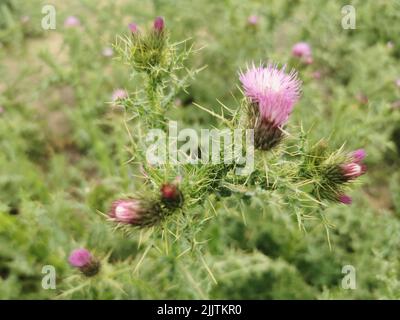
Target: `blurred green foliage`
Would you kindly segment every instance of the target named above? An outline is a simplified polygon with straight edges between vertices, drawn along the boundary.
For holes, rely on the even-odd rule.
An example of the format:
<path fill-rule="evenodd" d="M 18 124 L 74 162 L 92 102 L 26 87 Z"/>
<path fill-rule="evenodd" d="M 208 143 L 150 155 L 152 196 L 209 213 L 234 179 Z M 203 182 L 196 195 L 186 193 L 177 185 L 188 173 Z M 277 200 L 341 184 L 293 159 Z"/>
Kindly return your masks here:
<path fill-rule="evenodd" d="M 151 1 L 54 1 L 57 12 L 57 30 L 40 29 L 42 1 L 0 0 L 0 196 L 0 298 L 149 299 L 167 298 L 306 299 L 400 298 L 400 182 L 400 115 L 399 111 L 400 89 L 394 82 L 400 77 L 400 1 L 349 1 L 356 9 L 356 30 L 343 30 L 341 24 L 343 1 L 272 1 L 210 0 L 188 1 L 155 0 Z M 102 50 L 113 43 L 117 34 L 127 33 L 127 23 L 134 21 L 141 26 L 148 25 L 156 15 L 163 15 L 174 41 L 191 38 L 200 50 L 190 61 L 192 67 L 207 66 L 188 90 L 180 93 L 180 102 L 170 115 L 188 126 L 211 127 L 216 120 L 193 106 L 192 102 L 218 110 L 217 98 L 228 106 L 234 106 L 239 93 L 237 71 L 251 61 L 273 61 L 297 68 L 304 83 L 303 96 L 290 122 L 290 131 L 296 131 L 301 124 L 315 141 L 326 136 L 336 148 L 345 143 L 347 149 L 366 148 L 369 171 L 362 187 L 353 193 L 354 201 L 351 207 L 336 205 L 326 211 L 334 227 L 330 232 L 330 247 L 322 223 L 304 232 L 298 228 L 295 213 L 282 211 L 278 203 L 286 201 L 273 191 L 266 197 L 251 197 L 246 207 L 241 199 L 233 197 L 214 206 L 211 201 L 192 214 L 212 217 L 196 227 L 196 250 L 190 250 L 190 240 L 167 252 L 140 245 L 146 234 L 130 237 L 112 230 L 98 211 L 105 212 L 115 197 L 139 188 L 135 168 L 127 165 L 129 137 L 123 123 L 123 112 L 108 102 L 114 89 L 124 88 L 132 92 L 138 83 L 123 64 L 102 55 Z M 68 266 L 67 255 L 76 246 L 86 246 L 103 260 L 102 274 L 92 279 L 84 279 Z M 314 63 L 305 67 L 290 57 L 292 44 L 306 40 L 313 48 Z M 57 271 L 57 290 L 44 290 L 41 285 L 43 265 L 53 265 Z M 341 285 L 344 265 L 353 265 L 356 269 L 356 290 L 344 290 Z M 82 23 L 78 28 L 65 28 L 62 21 L 69 15 L 76 15 Z M 248 26 L 247 17 L 253 13 L 260 17 L 258 25 Z M 317 71 L 321 79 L 314 79 Z"/>

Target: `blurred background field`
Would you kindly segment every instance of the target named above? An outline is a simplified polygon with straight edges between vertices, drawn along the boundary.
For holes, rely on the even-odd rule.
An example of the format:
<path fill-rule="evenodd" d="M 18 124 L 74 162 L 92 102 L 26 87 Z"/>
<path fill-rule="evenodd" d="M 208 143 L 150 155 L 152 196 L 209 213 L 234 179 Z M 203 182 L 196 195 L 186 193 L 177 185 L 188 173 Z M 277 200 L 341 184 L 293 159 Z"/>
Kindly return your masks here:
<path fill-rule="evenodd" d="M 400 299 L 400 79 L 400 7 L 400 1 L 319 1 L 163 0 L 78 1 L 0 0 L 0 298 L 148 299 L 232 298 L 237 299 Z M 193 102 L 212 108 L 218 108 L 217 99 L 232 107 L 238 94 L 238 70 L 251 61 L 272 61 L 296 68 L 303 82 L 303 95 L 292 116 L 290 130 L 297 130 L 301 124 L 315 141 L 325 136 L 338 149 L 344 142 L 347 149 L 366 148 L 368 172 L 362 179 L 362 185 L 351 194 L 354 200 L 351 206 L 333 205 L 327 210 L 333 227 L 330 231 L 330 248 L 324 227 L 320 224 L 304 232 L 298 228 L 294 212 L 285 212 L 278 204 L 285 201 L 272 192 L 267 198 L 253 198 L 245 208 L 233 198 L 229 207 L 220 204 L 213 208 L 218 213 L 204 223 L 196 234 L 196 240 L 203 243 L 201 256 L 188 254 L 177 259 L 174 252 L 164 255 L 151 251 L 142 259 L 144 251 L 137 239 L 113 232 L 96 210 L 106 212 L 112 200 L 122 193 L 140 188 L 132 168 L 125 164 L 129 157 L 126 147 L 129 143 L 121 109 L 110 104 L 114 90 L 120 88 L 133 92 L 138 84 L 123 64 L 108 54 L 117 34 L 127 34 L 127 25 L 133 21 L 145 28 L 158 15 L 163 16 L 174 40 L 191 39 L 199 50 L 190 60 L 190 65 L 196 67 L 208 66 L 192 82 L 187 94 L 182 91 L 170 116 L 193 128 L 211 128 L 216 122 L 210 115 L 193 106 Z M 81 280 L 66 262 L 69 252 L 78 246 L 88 247 L 105 260 L 106 279 Z M 307 41 L 313 49 L 313 64 L 305 65 L 291 57 L 291 47 L 298 41 Z M 57 14 L 57 30 L 41 29 L 42 9 L 43 4 L 54 4 Z M 44 290 L 41 285 L 43 265 L 54 265 L 57 271 L 57 290 Z M 341 7 L 352 4 L 356 10 L 356 30 L 343 30 Z M 356 270 L 356 290 L 342 289 L 342 267 L 351 264 Z M 70 16 L 77 16 L 80 26 L 66 28 L 63 21 Z M 257 25 L 250 25 L 247 18 L 253 14 L 259 17 Z M 210 211 L 207 203 L 203 211 Z"/>

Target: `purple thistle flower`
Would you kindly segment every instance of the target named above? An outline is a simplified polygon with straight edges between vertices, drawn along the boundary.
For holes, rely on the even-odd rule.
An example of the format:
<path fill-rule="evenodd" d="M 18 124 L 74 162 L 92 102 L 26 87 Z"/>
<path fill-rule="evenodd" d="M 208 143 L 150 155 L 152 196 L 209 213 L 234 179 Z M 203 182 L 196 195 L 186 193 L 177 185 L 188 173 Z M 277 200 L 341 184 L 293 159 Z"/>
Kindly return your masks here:
<path fill-rule="evenodd" d="M 130 23 L 128 26 L 129 29 L 134 35 L 138 30 L 137 24 L 133 23 Z"/>
<path fill-rule="evenodd" d="M 136 224 L 141 218 L 141 213 L 142 209 L 140 201 L 136 199 L 121 199 L 113 202 L 111 209 L 108 215 L 117 222 L 125 224 Z"/>
<path fill-rule="evenodd" d="M 101 266 L 99 261 L 95 258 L 92 255 L 87 249 L 83 248 L 79 248 L 72 251 L 68 259 L 69 263 L 74 267 L 79 269 L 83 274 L 89 277 L 96 275 L 99 271 Z"/>
<path fill-rule="evenodd" d="M 351 158 L 352 158 L 354 162 L 359 163 L 366 157 L 366 153 L 364 149 L 357 149 L 351 153 Z"/>
<path fill-rule="evenodd" d="M 68 260 L 72 267 L 81 268 L 87 266 L 92 262 L 92 256 L 90 252 L 86 249 L 82 248 L 80 248 L 72 251 L 68 259 Z"/>
<path fill-rule="evenodd" d="M 128 95 L 126 91 L 127 90 L 121 89 L 117 89 L 113 91 L 112 96 L 112 101 L 115 102 L 120 99 L 124 99 L 128 97 Z"/>
<path fill-rule="evenodd" d="M 253 25 L 253 26 L 258 24 L 259 20 L 259 17 L 256 15 L 250 15 L 247 20 L 247 21 L 249 25 Z"/>
<path fill-rule="evenodd" d="M 350 196 L 343 194 L 338 197 L 338 201 L 344 204 L 349 205 L 352 203 L 352 198 Z"/>
<path fill-rule="evenodd" d="M 311 57 L 312 56 L 312 52 L 311 48 L 309 44 L 305 42 L 298 42 L 300 43 L 296 43 L 292 48 L 292 55 L 296 57 L 303 58 Z"/>
<path fill-rule="evenodd" d="M 77 17 L 73 16 L 68 16 L 64 22 L 64 26 L 68 28 L 71 28 L 80 26 L 80 21 Z"/>
<path fill-rule="evenodd" d="M 257 67 L 253 64 L 246 72 L 240 74 L 240 79 L 246 95 L 252 102 L 258 105 L 261 117 L 266 121 L 277 127 L 281 127 L 286 123 L 291 112 L 295 104 L 299 99 L 301 90 L 301 81 L 297 79 L 297 74 L 293 69 L 289 74 L 285 73 L 285 67 L 280 69 L 275 65 L 270 64 L 266 67 L 261 66 Z"/>
<path fill-rule="evenodd" d="M 154 29 L 158 32 L 162 32 L 165 26 L 165 23 L 163 18 L 161 17 L 156 17 L 154 21 Z"/>

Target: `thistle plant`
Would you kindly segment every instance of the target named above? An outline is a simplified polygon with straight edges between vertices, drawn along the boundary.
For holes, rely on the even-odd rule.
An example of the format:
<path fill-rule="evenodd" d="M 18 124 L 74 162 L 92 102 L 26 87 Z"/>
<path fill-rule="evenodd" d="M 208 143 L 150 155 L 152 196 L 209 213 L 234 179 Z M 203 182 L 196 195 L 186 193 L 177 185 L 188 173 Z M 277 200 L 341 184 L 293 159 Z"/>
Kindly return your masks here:
<path fill-rule="evenodd" d="M 146 130 L 155 129 L 166 130 L 168 121 L 167 112 L 179 90 L 185 90 L 189 81 L 200 70 L 189 70 L 184 63 L 193 51 L 193 46 L 187 47 L 188 41 L 172 43 L 163 18 L 159 17 L 155 19 L 152 29 L 145 30 L 133 23 L 129 25 L 130 34 L 118 38 L 115 48 L 121 59 L 132 68 L 133 76 L 143 78 L 144 88 L 140 88 L 128 97 L 121 95 L 120 103 L 125 107 L 127 118 L 127 126 L 132 144 L 132 158 L 129 163 L 140 165 L 142 173 L 143 188 L 138 194 L 113 202 L 107 218 L 119 226 L 144 228 L 162 226 L 167 217 L 171 217 L 166 227 L 179 223 L 178 215 L 187 215 L 198 206 L 203 206 L 205 201 L 215 195 L 217 200 L 237 193 L 241 197 L 251 194 L 278 191 L 289 200 L 287 204 L 296 203 L 300 194 L 315 206 L 304 205 L 304 210 L 308 212 L 317 211 L 327 206 L 329 202 L 340 202 L 348 204 L 350 199 L 345 193 L 356 178 L 365 172 L 365 167 L 361 162 L 365 155 L 364 151 L 360 150 L 348 155 L 341 149 L 334 151 L 329 150 L 327 143 L 321 142 L 309 147 L 303 130 L 297 134 L 289 134 L 285 128 L 294 107 L 301 97 L 301 81 L 297 72 L 293 70 L 287 72 L 285 66 L 281 68 L 274 64 L 256 66 L 253 62 L 247 70 L 239 72 L 239 79 L 242 85 L 244 97 L 236 108 L 229 108 L 221 103 L 221 108 L 228 114 L 219 114 L 205 107 L 197 105 L 201 110 L 209 112 L 221 122 L 221 128 L 230 131 L 238 128 L 254 130 L 255 169 L 246 177 L 234 175 L 237 163 L 201 163 L 192 164 L 168 163 L 161 165 L 151 165 L 146 158 L 146 145 L 142 143 Z M 201 160 L 202 154 L 195 154 L 196 158 Z M 130 126 L 134 126 L 135 134 L 131 132 Z M 297 195 L 297 200 L 289 199 Z M 192 157 L 192 153 L 185 156 Z"/>
<path fill-rule="evenodd" d="M 235 203 L 248 203 L 274 195 L 278 205 L 284 207 L 296 217 L 300 228 L 306 229 L 305 221 L 314 220 L 322 222 L 328 231 L 331 225 L 324 213 L 324 209 L 337 203 L 350 204 L 352 200 L 347 194 L 356 179 L 364 173 L 366 169 L 362 162 L 366 153 L 361 149 L 351 153 L 345 151 L 343 147 L 338 150 L 332 150 L 324 139 L 316 143 L 308 140 L 308 135 L 302 126 L 290 125 L 290 115 L 301 97 L 301 81 L 298 72 L 271 63 L 257 66 L 251 62 L 246 70 L 238 72 L 241 95 L 236 106 L 229 107 L 219 101 L 221 112 L 193 103 L 199 110 L 208 112 L 220 122 L 217 128 L 234 136 L 237 129 L 248 130 L 255 135 L 246 140 L 251 148 L 244 150 L 243 137 L 224 140 L 224 149 L 221 144 L 213 155 L 224 158 L 218 162 L 206 161 L 210 150 L 201 145 L 196 149 L 178 150 L 178 139 L 169 139 L 162 152 L 166 161 L 160 164 L 148 160 L 149 147 L 147 143 L 149 132 L 165 133 L 173 119 L 169 113 L 179 92 L 185 91 L 200 69 L 189 69 L 187 65 L 188 58 L 196 52 L 190 39 L 172 44 L 169 31 L 163 18 L 158 17 L 149 29 L 133 23 L 128 26 L 127 34 L 117 38 L 114 49 L 120 60 L 130 68 L 133 77 L 139 85 L 135 92 L 126 92 L 123 88 L 113 93 L 112 101 L 125 108 L 124 122 L 130 142 L 128 149 L 131 155 L 126 165 L 132 166 L 140 174 L 135 177 L 140 187 L 127 193 L 123 193 L 110 204 L 110 208 L 104 215 L 111 225 L 147 246 L 137 268 L 153 247 L 159 254 L 172 255 L 172 265 L 176 264 L 179 257 L 190 252 L 197 255 L 215 283 L 215 279 L 203 256 L 203 248 L 206 242 L 196 240 L 201 236 L 202 226 L 217 213 L 215 208 L 220 204 L 226 208 L 235 207 Z M 245 174 L 238 174 L 244 165 L 240 161 L 243 150 L 249 152 L 254 159 L 254 167 Z M 230 157 L 224 152 L 227 148 L 234 151 Z M 72 262 L 84 273 L 82 266 Z"/>

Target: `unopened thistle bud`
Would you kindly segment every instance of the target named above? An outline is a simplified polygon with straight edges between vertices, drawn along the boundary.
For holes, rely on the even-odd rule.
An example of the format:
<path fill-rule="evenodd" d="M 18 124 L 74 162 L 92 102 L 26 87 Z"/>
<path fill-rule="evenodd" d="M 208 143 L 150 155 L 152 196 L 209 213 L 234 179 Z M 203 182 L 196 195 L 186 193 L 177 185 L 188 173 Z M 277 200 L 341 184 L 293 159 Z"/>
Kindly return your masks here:
<path fill-rule="evenodd" d="M 182 206 L 183 202 L 183 196 L 177 185 L 172 183 L 167 183 L 162 185 L 160 189 L 161 195 L 161 201 L 168 207 L 173 208 L 177 208 Z"/>
<path fill-rule="evenodd" d="M 339 202 L 345 204 L 351 204 L 351 198 L 345 194 L 345 192 L 354 180 L 362 175 L 366 172 L 366 165 L 362 162 L 366 155 L 364 149 L 359 149 L 347 154 L 337 153 L 321 152 L 319 143 L 310 150 L 309 156 L 305 158 L 304 166 L 300 174 L 305 177 L 316 181 L 312 193 L 314 197 L 320 200 L 328 200 L 334 202 Z"/>
<path fill-rule="evenodd" d="M 338 196 L 338 201 L 344 204 L 349 205 L 352 203 L 352 198 L 350 196 L 343 194 L 342 194 Z"/>
<path fill-rule="evenodd" d="M 343 175 L 345 181 L 351 180 L 356 178 L 362 175 L 366 172 L 367 168 L 365 164 L 362 163 L 366 155 L 366 153 L 364 149 L 359 149 L 352 152 L 348 155 L 349 162 L 340 165 L 341 170 L 341 174 Z"/>
<path fill-rule="evenodd" d="M 257 68 L 254 64 L 246 72 L 240 74 L 240 79 L 246 95 L 250 102 L 249 111 L 249 127 L 254 129 L 254 138 L 255 148 L 263 150 L 269 150 L 278 144 L 281 140 L 283 136 L 282 128 L 286 123 L 290 115 L 295 104 L 299 100 L 301 89 L 301 82 L 297 77 L 297 73 L 293 70 L 289 73 L 285 73 L 285 68 L 280 69 L 275 65 L 270 64 L 266 67 L 261 66 Z"/>
<path fill-rule="evenodd" d="M 156 224 L 163 218 L 163 213 L 160 207 L 157 203 L 150 200 L 138 199 L 132 198 L 130 199 L 120 199 L 113 202 L 111 208 L 109 212 L 109 216 L 113 222 L 114 221 L 118 223 L 142 227 L 151 226 Z"/>
<path fill-rule="evenodd" d="M 367 169 L 366 165 L 361 162 L 365 156 L 365 151 L 361 149 L 349 154 L 347 162 L 336 164 L 334 164 L 326 168 L 325 175 L 326 179 L 331 183 L 339 184 L 339 185 L 350 181 L 355 179 L 359 177 L 365 173 Z"/>
<path fill-rule="evenodd" d="M 366 172 L 366 166 L 363 164 L 361 164 L 353 162 L 354 163 L 350 163 L 341 165 L 342 173 L 345 178 L 349 180 L 354 179 L 360 176 Z"/>
<path fill-rule="evenodd" d="M 154 28 L 155 31 L 158 32 L 162 32 L 164 30 L 165 24 L 164 19 L 161 17 L 156 17 L 153 24 Z"/>
<path fill-rule="evenodd" d="M 99 272 L 100 268 L 100 262 L 95 258 L 92 255 L 88 250 L 83 248 L 79 248 L 72 251 L 68 259 L 70 265 L 74 267 L 79 269 L 83 274 L 89 277 L 95 275 Z"/>

